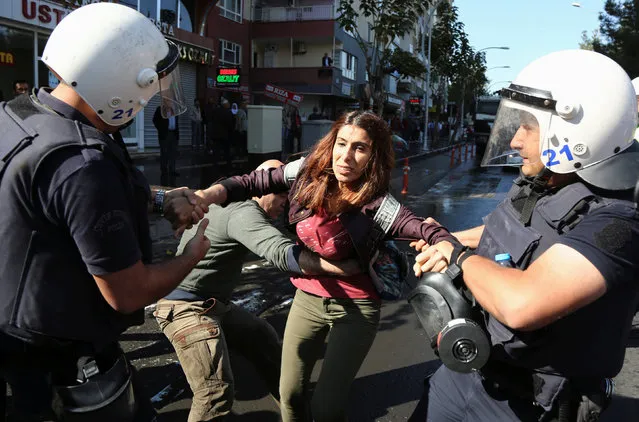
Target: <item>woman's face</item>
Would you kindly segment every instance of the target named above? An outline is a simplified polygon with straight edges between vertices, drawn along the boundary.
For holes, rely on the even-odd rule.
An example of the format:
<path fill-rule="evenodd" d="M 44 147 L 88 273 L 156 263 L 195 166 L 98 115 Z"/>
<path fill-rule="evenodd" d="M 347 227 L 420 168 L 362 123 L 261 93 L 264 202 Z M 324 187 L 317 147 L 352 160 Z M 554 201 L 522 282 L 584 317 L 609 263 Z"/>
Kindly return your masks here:
<path fill-rule="evenodd" d="M 372 142 L 365 130 L 359 127 L 352 125 L 345 125 L 338 131 L 336 141 L 333 147 L 332 165 L 335 176 L 340 185 L 350 184 L 359 180 L 367 166 L 372 153 Z"/>

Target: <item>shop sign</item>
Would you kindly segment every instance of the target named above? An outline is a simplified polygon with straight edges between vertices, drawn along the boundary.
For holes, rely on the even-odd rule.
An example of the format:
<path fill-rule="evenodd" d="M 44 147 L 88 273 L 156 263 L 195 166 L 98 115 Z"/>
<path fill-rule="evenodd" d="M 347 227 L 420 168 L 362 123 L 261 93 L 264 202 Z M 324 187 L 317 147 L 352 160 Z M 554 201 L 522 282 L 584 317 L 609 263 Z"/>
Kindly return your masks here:
<path fill-rule="evenodd" d="M 240 87 L 240 68 L 218 68 L 216 76 L 216 86 L 221 87 Z"/>
<path fill-rule="evenodd" d="M 0 17 L 4 17 L 13 20 L 45 28 L 52 29 L 70 12 L 69 6 L 53 0 L 0 0 Z"/>
<path fill-rule="evenodd" d="M 12 53 L 0 51 L 0 65 L 11 66 L 15 64 L 14 60 L 14 56 Z"/>
<path fill-rule="evenodd" d="M 421 105 L 422 101 L 423 100 L 419 97 L 415 96 L 411 96 L 409 99 L 409 103 L 412 105 Z"/>
<path fill-rule="evenodd" d="M 387 94 L 387 101 L 390 105 L 391 104 L 398 106 L 402 106 L 403 102 L 403 100 L 399 99 Z"/>
<path fill-rule="evenodd" d="M 293 106 L 298 107 L 303 100 L 303 96 L 287 90 L 275 86 L 270 84 L 266 84 L 264 92 L 264 95 L 268 97 Z"/>
<path fill-rule="evenodd" d="M 152 18 L 149 19 L 154 23 L 158 30 L 160 30 L 163 34 L 171 36 L 175 36 L 173 25 L 166 22 L 158 21 Z"/>
<path fill-rule="evenodd" d="M 179 53 L 182 60 L 196 63 L 201 64 L 212 65 L 215 57 L 214 53 L 210 50 L 183 43 L 176 39 L 173 39 L 178 47 Z"/>

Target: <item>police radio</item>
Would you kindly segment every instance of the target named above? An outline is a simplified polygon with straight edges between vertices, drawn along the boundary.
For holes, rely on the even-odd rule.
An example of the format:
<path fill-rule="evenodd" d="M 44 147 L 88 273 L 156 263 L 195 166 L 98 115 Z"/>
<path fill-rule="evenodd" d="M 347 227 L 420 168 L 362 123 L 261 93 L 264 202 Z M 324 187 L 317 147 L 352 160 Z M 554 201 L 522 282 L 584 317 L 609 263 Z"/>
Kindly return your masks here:
<path fill-rule="evenodd" d="M 422 326 L 428 334 L 431 346 L 446 367 L 457 372 L 467 373 L 482 368 L 487 362 L 490 355 L 491 345 L 486 331 L 478 321 L 483 320 L 479 307 L 463 282 L 461 269 L 455 264 L 451 264 L 444 273 L 432 272 L 426 273 L 422 276 L 408 296 L 408 301 L 417 315 Z"/>

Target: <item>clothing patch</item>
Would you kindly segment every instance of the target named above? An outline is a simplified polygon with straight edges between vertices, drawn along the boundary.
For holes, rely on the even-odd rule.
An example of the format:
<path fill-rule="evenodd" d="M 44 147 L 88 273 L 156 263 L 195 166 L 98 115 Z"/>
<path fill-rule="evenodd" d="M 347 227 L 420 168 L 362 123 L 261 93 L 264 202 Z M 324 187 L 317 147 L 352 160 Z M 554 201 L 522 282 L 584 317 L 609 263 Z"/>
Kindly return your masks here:
<path fill-rule="evenodd" d="M 129 225 L 129 220 L 128 216 L 124 211 L 120 210 L 113 210 L 105 213 L 100 217 L 95 225 L 94 224 L 93 230 L 100 233 L 102 236 L 122 230 Z"/>
<path fill-rule="evenodd" d="M 628 245 L 631 240 L 632 234 L 632 227 L 629 222 L 622 220 L 614 220 L 605 226 L 601 231 L 595 232 L 594 236 L 597 246 L 604 250 L 614 253 L 621 252 Z"/>

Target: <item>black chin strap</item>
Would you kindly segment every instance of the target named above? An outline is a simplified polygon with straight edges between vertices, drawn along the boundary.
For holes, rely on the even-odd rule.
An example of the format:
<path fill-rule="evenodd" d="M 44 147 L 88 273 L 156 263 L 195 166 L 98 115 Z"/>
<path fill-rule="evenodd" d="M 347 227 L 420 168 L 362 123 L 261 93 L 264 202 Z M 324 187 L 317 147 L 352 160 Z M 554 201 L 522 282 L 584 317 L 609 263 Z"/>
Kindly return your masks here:
<path fill-rule="evenodd" d="M 513 182 L 521 187 L 519 192 L 511 199 L 513 206 L 520 214 L 519 221 L 527 227 L 530 223 L 534 208 L 539 199 L 548 194 L 550 190 L 547 185 L 552 173 L 546 168 L 540 173 L 533 177 L 520 176 Z"/>

